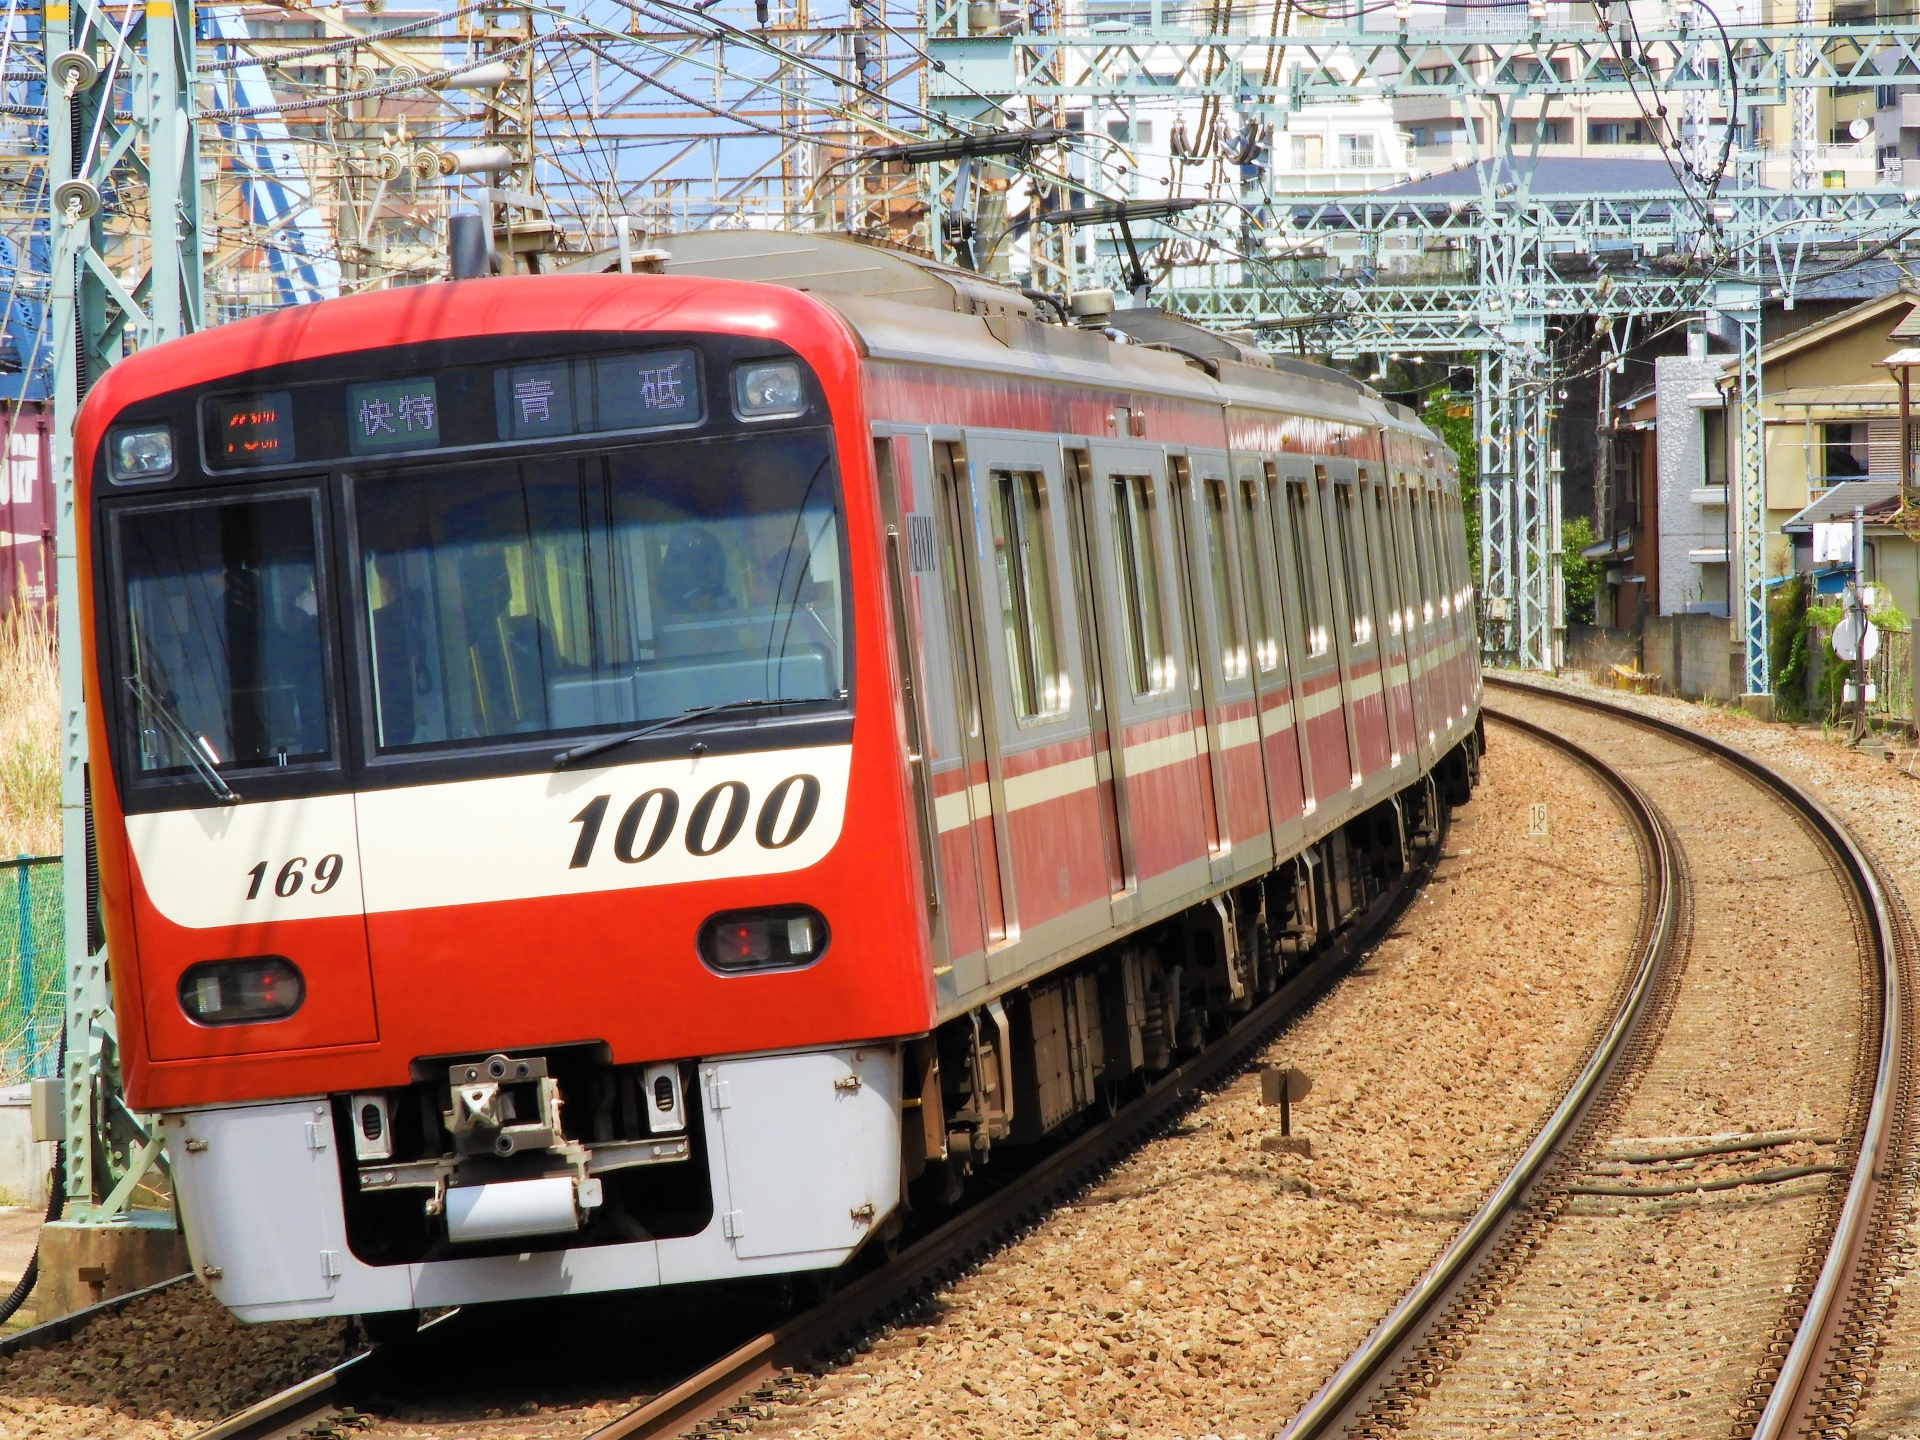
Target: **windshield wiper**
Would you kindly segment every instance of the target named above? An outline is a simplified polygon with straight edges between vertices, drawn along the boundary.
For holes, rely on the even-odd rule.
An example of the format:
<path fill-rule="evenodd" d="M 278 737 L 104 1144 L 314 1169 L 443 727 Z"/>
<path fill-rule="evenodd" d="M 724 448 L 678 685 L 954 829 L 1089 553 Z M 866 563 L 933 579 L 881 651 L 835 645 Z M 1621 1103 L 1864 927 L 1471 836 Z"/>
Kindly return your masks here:
<path fill-rule="evenodd" d="M 185 750 L 190 767 L 223 805 L 241 804 L 241 798 L 227 783 L 219 773 L 205 748 L 206 742 L 191 732 L 170 702 L 159 695 L 137 675 L 129 674 L 122 678 L 137 704 L 150 712 Z"/>
<path fill-rule="evenodd" d="M 554 770 L 563 769 L 579 761 L 623 746 L 629 743 L 703 716 L 724 712 L 811 703 L 844 697 L 844 692 L 839 696 L 798 697 L 777 699 L 761 698 L 743 698 L 691 708 L 677 715 L 669 716 L 632 731 L 584 743 L 555 755 L 553 762 Z"/>

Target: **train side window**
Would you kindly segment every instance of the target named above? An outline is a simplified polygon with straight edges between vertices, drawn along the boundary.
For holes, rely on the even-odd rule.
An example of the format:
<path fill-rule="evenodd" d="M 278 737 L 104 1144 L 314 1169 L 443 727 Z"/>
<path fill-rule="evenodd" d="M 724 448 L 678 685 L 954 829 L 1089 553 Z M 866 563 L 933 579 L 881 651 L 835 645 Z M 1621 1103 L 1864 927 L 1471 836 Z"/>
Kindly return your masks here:
<path fill-rule="evenodd" d="M 1056 606 L 1048 498 L 1045 477 L 1037 472 L 992 471 L 990 513 L 1010 682 L 1017 717 L 1025 721 L 1064 713 L 1071 703 L 1071 686 L 1061 672 L 1056 623 Z"/>
<path fill-rule="evenodd" d="M 1221 671 L 1223 678 L 1230 681 L 1245 678 L 1250 671 L 1246 631 L 1241 612 L 1235 601 L 1232 567 L 1233 561 L 1228 535 L 1231 526 L 1225 482 L 1218 480 L 1205 480 L 1207 558 L 1221 650 Z M 1245 580 L 1240 588 L 1247 589 Z"/>
<path fill-rule="evenodd" d="M 1314 583 L 1316 569 L 1324 576 L 1324 567 L 1316 564 L 1313 546 L 1312 501 L 1306 481 L 1290 479 L 1286 484 L 1289 533 L 1302 615 L 1303 636 L 1308 658 L 1317 658 L 1329 653 L 1329 634 L 1326 621 L 1324 585 Z M 1318 475 L 1324 476 L 1324 467 L 1315 467 Z"/>
<path fill-rule="evenodd" d="M 1261 490 L 1258 482 L 1244 479 L 1239 482 L 1241 502 L 1239 536 L 1240 570 L 1252 645 L 1254 666 L 1264 675 L 1278 669 L 1280 654 L 1268 599 L 1267 576 L 1276 573 L 1270 557 L 1271 535 L 1262 519 Z"/>
<path fill-rule="evenodd" d="M 1126 612 L 1130 681 L 1136 698 L 1161 693 L 1173 687 L 1177 668 L 1166 653 L 1165 622 L 1156 536 L 1154 487 L 1150 476 L 1111 476 L 1111 497 L 1115 555 L 1120 576 L 1123 605 Z"/>
<path fill-rule="evenodd" d="M 1361 568 L 1365 563 L 1364 553 L 1356 554 L 1355 529 L 1364 523 L 1356 514 L 1355 487 L 1352 483 L 1340 482 L 1333 486 L 1336 530 L 1343 570 L 1343 584 L 1352 641 L 1357 647 L 1371 643 L 1373 632 L 1373 617 L 1364 597 L 1365 571 Z M 1360 542 L 1364 548 L 1364 532 Z"/>

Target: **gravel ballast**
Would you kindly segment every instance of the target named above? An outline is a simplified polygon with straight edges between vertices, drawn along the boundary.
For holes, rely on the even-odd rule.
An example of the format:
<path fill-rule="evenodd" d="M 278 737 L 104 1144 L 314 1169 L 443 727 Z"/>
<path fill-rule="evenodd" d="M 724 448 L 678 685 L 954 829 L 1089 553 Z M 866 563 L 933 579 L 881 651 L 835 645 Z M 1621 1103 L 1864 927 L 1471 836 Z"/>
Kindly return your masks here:
<path fill-rule="evenodd" d="M 1313 1141 L 1312 1159 L 1260 1151 L 1278 1116 L 1258 1105 L 1258 1080 L 1246 1075 L 941 1298 L 930 1320 L 903 1326 L 760 1425 L 765 1433 L 809 1436 L 1261 1436 L 1284 1422 L 1422 1271 L 1534 1133 L 1584 1059 L 1631 952 L 1641 897 L 1638 853 L 1612 799 L 1563 756 L 1510 730 L 1494 729 L 1482 789 L 1456 816 L 1444 858 L 1426 892 L 1371 957 L 1273 1045 L 1265 1059 L 1307 1069 L 1317 1088 L 1295 1115 L 1295 1131 Z M 1533 804 L 1547 804 L 1547 835 L 1530 834 Z"/>

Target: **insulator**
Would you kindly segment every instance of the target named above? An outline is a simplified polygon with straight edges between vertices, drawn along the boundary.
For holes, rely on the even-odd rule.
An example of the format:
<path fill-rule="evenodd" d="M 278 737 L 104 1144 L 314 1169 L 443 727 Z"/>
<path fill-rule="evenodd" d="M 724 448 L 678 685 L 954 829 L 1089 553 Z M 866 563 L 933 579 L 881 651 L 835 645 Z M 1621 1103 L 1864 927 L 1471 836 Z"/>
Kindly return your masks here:
<path fill-rule="evenodd" d="M 496 172 L 512 168 L 515 163 L 514 155 L 508 147 L 497 145 L 445 152 L 440 155 L 438 163 L 442 175 Z"/>
<path fill-rule="evenodd" d="M 493 62 L 439 77 L 430 83 L 440 87 L 462 90 L 480 90 L 497 88 L 509 82 L 513 76 L 512 68 L 507 62 Z"/>

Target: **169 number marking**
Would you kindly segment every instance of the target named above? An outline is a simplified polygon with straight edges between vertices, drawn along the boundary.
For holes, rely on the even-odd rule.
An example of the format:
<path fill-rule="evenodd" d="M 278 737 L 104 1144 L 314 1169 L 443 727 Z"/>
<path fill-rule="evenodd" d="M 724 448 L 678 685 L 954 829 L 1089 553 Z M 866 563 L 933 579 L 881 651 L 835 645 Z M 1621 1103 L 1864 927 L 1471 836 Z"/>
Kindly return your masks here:
<path fill-rule="evenodd" d="M 752 807 L 749 788 L 741 781 L 723 781 L 709 789 L 691 806 L 684 829 L 683 842 L 688 852 L 699 858 L 717 854 L 738 838 Z M 618 861 L 635 865 L 656 856 L 674 835 L 681 807 L 678 793 L 662 786 L 645 792 L 626 807 L 615 829 L 613 849 Z M 803 773 L 781 781 L 770 790 L 759 807 L 753 833 L 757 845 L 770 850 L 783 849 L 800 839 L 815 818 L 821 793 L 820 780 Z M 569 822 L 581 826 L 568 868 L 586 868 L 592 857 L 613 797 L 597 795 Z"/>
<path fill-rule="evenodd" d="M 311 877 L 306 873 L 307 857 L 297 856 L 287 861 L 279 870 L 273 882 L 273 893 L 280 898 L 289 898 L 306 886 L 311 894 L 324 894 L 335 886 L 343 870 L 343 857 L 338 853 L 322 856 L 315 865 Z M 263 860 L 246 872 L 252 878 L 245 899 L 252 900 L 259 896 L 271 865 L 271 861 Z"/>

